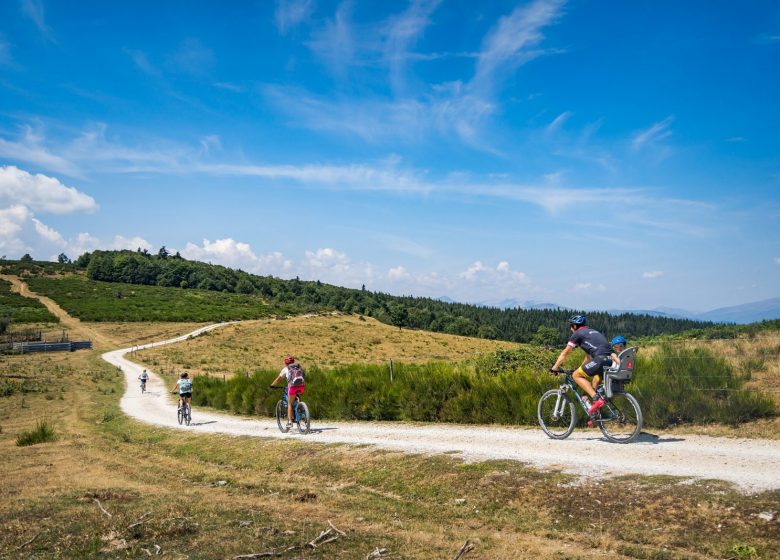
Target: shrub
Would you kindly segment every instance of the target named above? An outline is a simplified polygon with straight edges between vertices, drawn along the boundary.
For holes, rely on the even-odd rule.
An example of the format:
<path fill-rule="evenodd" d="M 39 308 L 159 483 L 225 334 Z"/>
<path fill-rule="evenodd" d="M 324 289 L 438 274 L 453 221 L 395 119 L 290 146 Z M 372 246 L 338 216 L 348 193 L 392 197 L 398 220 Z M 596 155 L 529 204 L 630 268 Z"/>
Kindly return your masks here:
<path fill-rule="evenodd" d="M 45 420 L 37 422 L 35 430 L 26 431 L 22 432 L 16 439 L 16 446 L 27 446 L 36 444 L 56 441 L 58 437 L 52 426 Z"/>

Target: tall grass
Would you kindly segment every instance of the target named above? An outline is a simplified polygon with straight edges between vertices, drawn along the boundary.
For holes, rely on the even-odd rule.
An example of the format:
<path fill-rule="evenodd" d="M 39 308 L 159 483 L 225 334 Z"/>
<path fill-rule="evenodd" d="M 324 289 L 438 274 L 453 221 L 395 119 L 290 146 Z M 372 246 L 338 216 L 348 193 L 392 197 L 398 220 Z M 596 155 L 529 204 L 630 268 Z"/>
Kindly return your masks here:
<path fill-rule="evenodd" d="M 545 390 L 555 385 L 555 380 L 543 373 L 538 364 L 522 366 L 505 351 L 500 351 L 490 359 L 485 357 L 461 363 L 396 364 L 392 383 L 386 366 L 354 364 L 330 369 L 311 369 L 307 374 L 306 401 L 314 418 L 372 420 L 399 420 L 464 423 L 535 424 L 538 399 Z M 775 407 L 770 398 L 741 388 L 745 380 L 734 373 L 727 362 L 706 350 L 680 350 L 665 347 L 648 359 L 638 360 L 635 380 L 627 387 L 638 399 L 644 413 L 646 426 L 660 428 L 683 423 L 718 423 L 735 424 L 775 414 Z M 193 403 L 203 405 L 247 415 L 272 415 L 280 393 L 267 387 L 277 374 L 277 370 L 259 370 L 250 375 L 240 375 L 228 380 L 199 376 L 194 381 Z M 542 356 L 525 356 L 529 361 L 542 360 Z"/>
<path fill-rule="evenodd" d="M 16 440 L 16 446 L 28 446 L 43 443 L 56 441 L 58 437 L 53 427 L 45 420 L 37 422 L 35 430 L 24 431 L 20 433 Z"/>

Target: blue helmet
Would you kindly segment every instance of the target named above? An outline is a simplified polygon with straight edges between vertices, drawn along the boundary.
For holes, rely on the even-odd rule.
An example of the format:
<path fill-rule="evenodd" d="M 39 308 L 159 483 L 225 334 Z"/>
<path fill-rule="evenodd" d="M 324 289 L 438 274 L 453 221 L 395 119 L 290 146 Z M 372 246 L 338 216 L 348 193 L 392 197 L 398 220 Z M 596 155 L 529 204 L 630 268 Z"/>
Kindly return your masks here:
<path fill-rule="evenodd" d="M 613 346 L 618 345 L 616 344 L 621 344 L 625 345 L 626 343 L 626 339 L 622 336 L 616 336 L 611 340 L 610 344 Z"/>
<path fill-rule="evenodd" d="M 568 319 L 568 323 L 571 325 L 579 327 L 579 326 L 583 326 L 587 325 L 587 320 L 585 315 L 573 315 Z"/>

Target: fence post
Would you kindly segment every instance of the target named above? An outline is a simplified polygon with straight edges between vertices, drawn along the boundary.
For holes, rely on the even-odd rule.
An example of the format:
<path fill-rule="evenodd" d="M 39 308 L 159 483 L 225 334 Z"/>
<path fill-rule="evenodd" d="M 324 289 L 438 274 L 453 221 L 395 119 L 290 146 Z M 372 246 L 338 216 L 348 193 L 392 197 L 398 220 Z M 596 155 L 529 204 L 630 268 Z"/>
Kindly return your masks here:
<path fill-rule="evenodd" d="M 394 375 L 393 368 L 393 363 L 391 358 L 389 361 L 389 366 L 390 380 L 392 384 L 393 382 Z"/>

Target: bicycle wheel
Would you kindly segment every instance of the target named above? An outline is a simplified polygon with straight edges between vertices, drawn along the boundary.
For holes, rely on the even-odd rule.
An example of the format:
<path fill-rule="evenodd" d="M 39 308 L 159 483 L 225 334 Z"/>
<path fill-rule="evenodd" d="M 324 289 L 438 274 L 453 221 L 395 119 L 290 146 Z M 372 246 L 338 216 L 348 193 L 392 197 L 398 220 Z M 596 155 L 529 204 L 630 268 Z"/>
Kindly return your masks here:
<path fill-rule="evenodd" d="M 574 429 L 577 419 L 575 405 L 569 398 L 567 394 L 563 393 L 559 390 L 554 389 L 548 391 L 540 398 L 538 406 L 538 417 L 539 423 L 544 432 L 551 438 L 556 439 L 564 439 L 568 437 Z"/>
<path fill-rule="evenodd" d="M 179 406 L 177 412 L 178 423 L 181 425 L 183 423 L 184 417 L 184 412 L 182 406 Z"/>
<path fill-rule="evenodd" d="M 185 422 L 187 426 L 189 426 L 191 421 L 191 407 L 189 404 L 185 404 Z"/>
<path fill-rule="evenodd" d="M 641 432 L 643 421 L 641 409 L 637 401 L 630 393 L 614 394 L 600 410 L 600 415 L 596 420 L 601 431 L 608 441 L 616 443 L 629 443 L 635 440 Z"/>
<path fill-rule="evenodd" d="M 307 405 L 301 400 L 297 405 L 296 421 L 299 433 L 304 434 L 308 434 L 310 430 L 310 420 L 309 411 Z"/>
<path fill-rule="evenodd" d="M 277 424 L 279 429 L 282 433 L 286 433 L 289 431 L 286 424 L 287 418 L 287 408 L 280 399 L 277 403 L 275 411 Z"/>

